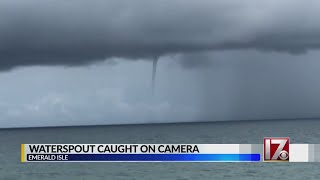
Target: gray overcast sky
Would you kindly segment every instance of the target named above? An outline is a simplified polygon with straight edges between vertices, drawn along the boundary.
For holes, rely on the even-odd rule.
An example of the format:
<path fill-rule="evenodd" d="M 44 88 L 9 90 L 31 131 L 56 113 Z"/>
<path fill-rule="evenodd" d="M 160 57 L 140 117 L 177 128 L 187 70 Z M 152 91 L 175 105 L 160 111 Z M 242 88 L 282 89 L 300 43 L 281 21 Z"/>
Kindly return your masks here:
<path fill-rule="evenodd" d="M 196 121 L 209 121 L 245 119 L 320 117 L 320 87 L 319 72 L 320 24 L 317 18 L 320 14 L 320 2 L 316 0 L 271 0 L 267 1 L 247 0 L 201 0 L 197 1 L 173 0 L 152 1 L 148 0 L 67 1 L 19 0 L 2 0 L 0 6 L 0 127 L 97 124 Z M 159 57 L 156 91 L 155 97 L 151 95 L 151 59 Z"/>

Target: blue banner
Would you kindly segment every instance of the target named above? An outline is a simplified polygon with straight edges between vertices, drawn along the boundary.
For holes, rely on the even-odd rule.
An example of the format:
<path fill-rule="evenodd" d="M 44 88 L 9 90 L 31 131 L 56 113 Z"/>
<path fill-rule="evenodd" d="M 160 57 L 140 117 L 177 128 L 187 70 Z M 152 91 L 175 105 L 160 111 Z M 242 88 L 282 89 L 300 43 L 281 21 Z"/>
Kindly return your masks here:
<path fill-rule="evenodd" d="M 206 162 L 260 162 L 260 154 L 27 154 L 27 160 L 30 161 L 115 161 L 113 162 L 120 161 L 146 161 L 144 162 L 151 161 L 174 162 Z"/>

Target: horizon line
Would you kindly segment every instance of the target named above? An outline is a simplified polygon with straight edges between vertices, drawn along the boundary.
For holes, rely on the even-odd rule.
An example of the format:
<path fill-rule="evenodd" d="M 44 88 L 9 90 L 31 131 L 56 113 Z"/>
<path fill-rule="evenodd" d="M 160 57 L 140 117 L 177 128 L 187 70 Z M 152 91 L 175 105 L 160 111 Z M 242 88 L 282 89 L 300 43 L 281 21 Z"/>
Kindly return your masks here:
<path fill-rule="evenodd" d="M 232 123 L 237 122 L 241 123 L 250 122 L 257 122 L 278 121 L 292 121 L 313 120 L 319 120 L 320 118 L 320 117 L 316 117 L 312 118 L 282 118 L 276 119 L 278 118 L 266 119 L 251 119 L 240 120 L 242 119 L 236 120 L 228 120 L 208 121 L 201 121 L 187 122 L 189 121 L 183 122 L 184 121 L 178 122 L 168 122 L 142 123 L 135 123 L 129 124 L 131 123 L 117 124 L 100 124 L 92 125 L 88 124 L 78 125 L 64 125 L 58 126 L 60 125 L 54 126 L 34 126 L 14 127 L 7 127 L 1 128 L 0 126 L 0 131 L 3 130 L 13 130 L 22 129 L 20 130 L 29 129 L 36 129 L 57 128 L 67 128 L 92 127 L 98 127 L 107 126 L 112 127 L 112 126 L 116 127 L 131 126 L 143 126 L 162 125 L 166 125 L 173 124 L 171 125 L 184 124 L 189 124 L 210 123 L 214 123 L 218 124 L 225 123 Z"/>

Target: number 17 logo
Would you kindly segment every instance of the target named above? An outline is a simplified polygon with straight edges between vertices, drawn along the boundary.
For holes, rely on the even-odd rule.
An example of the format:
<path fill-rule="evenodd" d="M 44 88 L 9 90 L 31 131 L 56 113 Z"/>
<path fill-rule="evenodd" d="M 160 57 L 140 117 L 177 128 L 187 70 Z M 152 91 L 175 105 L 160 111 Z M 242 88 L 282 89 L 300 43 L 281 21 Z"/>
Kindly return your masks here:
<path fill-rule="evenodd" d="M 289 146 L 290 142 L 289 138 L 264 138 L 264 161 L 289 161 Z"/>

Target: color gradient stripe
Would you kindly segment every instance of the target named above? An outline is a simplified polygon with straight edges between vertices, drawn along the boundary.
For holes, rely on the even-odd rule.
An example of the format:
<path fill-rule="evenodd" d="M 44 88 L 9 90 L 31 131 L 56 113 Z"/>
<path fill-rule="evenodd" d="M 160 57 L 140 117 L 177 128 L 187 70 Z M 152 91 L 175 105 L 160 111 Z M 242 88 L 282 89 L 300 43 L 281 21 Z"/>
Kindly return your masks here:
<path fill-rule="evenodd" d="M 260 161 L 260 154 L 64 154 L 68 156 L 68 160 L 62 160 L 65 161 L 159 161 L 170 162 L 175 161 L 175 162 L 179 161 L 184 162 L 190 161 L 217 162 L 256 162 Z M 44 161 L 42 160 L 31 160 L 28 153 L 27 158 L 28 161 Z M 62 154 L 50 154 L 50 155 L 57 156 Z M 47 155 L 49 154 L 32 154 L 35 155 Z M 49 161 L 58 161 L 56 160 L 46 160 Z"/>
<path fill-rule="evenodd" d="M 25 149 L 24 146 L 25 148 L 24 144 L 21 144 L 21 162 L 25 162 Z"/>

